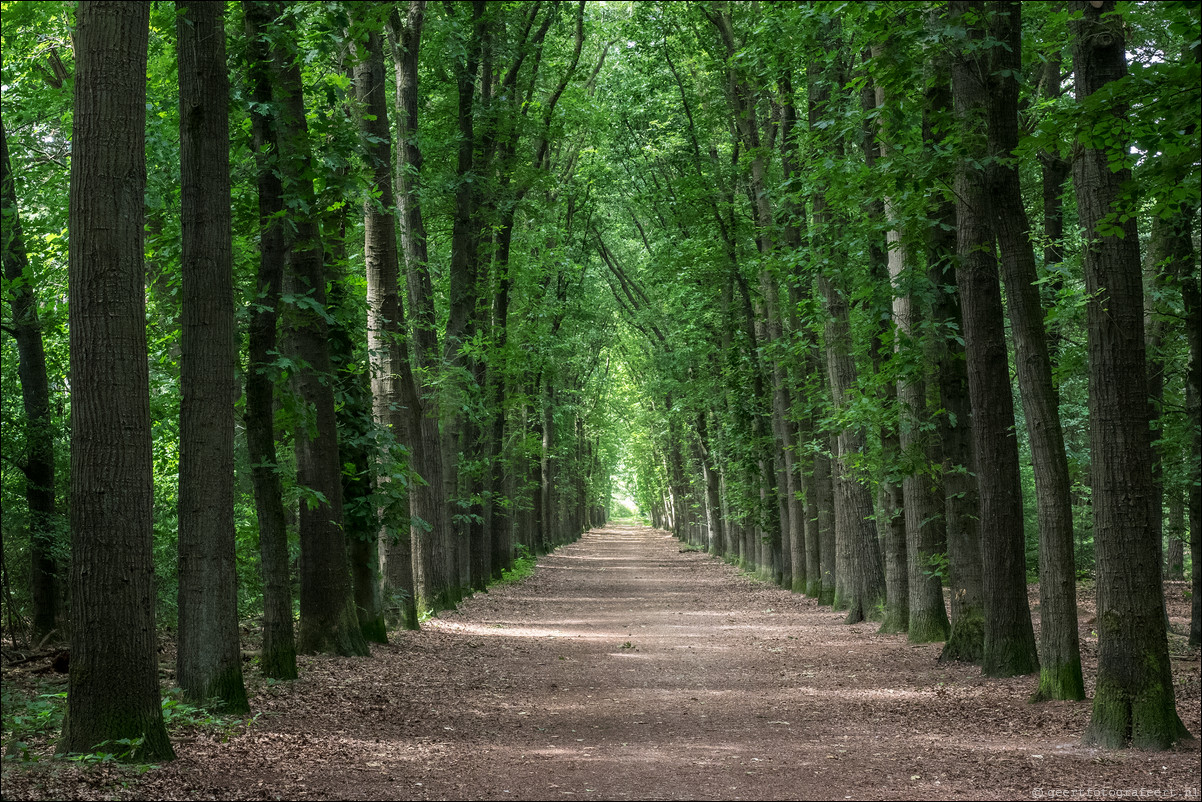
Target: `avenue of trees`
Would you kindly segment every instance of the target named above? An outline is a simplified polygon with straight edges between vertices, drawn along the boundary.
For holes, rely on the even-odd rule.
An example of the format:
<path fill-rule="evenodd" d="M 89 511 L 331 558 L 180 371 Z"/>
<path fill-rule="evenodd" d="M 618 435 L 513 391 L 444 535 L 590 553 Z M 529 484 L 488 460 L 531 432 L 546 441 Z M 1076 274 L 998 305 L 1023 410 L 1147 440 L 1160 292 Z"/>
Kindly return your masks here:
<path fill-rule="evenodd" d="M 124 738 L 147 761 L 172 757 L 159 706 L 158 633 L 168 629 L 177 644 L 176 681 L 189 701 L 246 711 L 240 627 L 262 624 L 256 671 L 295 679 L 297 653 L 356 655 L 501 577 L 520 555 L 543 553 L 606 521 L 615 488 L 630 492 L 655 525 L 824 604 L 980 667 L 988 677 L 1038 674 L 1034 699 L 1084 700 L 1076 582 L 1097 583 L 1099 657 L 1088 743 L 1164 749 L 1188 735 L 1174 704 L 1162 579 L 1192 580 L 1191 647 L 1199 646 L 1200 299 L 1198 270 L 1200 25 L 1198 4 L 1156 2 L 744 3 L 430 2 L 177 2 L 5 2 L 3 10 L 3 611 L 11 644 L 70 637 L 69 708 L 59 751 L 81 753 Z M 1038 643 L 1026 594 L 1039 581 Z"/>

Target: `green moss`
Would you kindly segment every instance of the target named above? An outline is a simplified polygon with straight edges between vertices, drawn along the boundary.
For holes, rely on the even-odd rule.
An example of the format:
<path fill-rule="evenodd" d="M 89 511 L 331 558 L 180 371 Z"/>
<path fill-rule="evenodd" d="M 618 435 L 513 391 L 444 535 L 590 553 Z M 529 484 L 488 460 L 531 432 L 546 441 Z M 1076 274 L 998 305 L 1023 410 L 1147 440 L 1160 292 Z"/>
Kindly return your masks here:
<path fill-rule="evenodd" d="M 980 664 L 983 658 L 984 648 L 984 621 L 983 610 L 979 607 L 970 607 L 966 606 L 954 625 L 938 661 L 944 663 L 957 661 L 973 664 Z"/>
<path fill-rule="evenodd" d="M 885 611 L 882 624 L 878 631 L 881 634 L 896 634 L 906 632 L 908 627 L 907 615 L 905 610 L 890 608 Z"/>
<path fill-rule="evenodd" d="M 818 598 L 820 606 L 834 606 L 835 589 L 833 585 L 828 585 L 824 584 L 820 586 L 820 592 Z"/>
<path fill-rule="evenodd" d="M 1143 668 L 1127 680 L 1137 684 L 1142 677 L 1144 682 L 1137 689 L 1125 688 L 1115 675 L 1100 666 L 1091 719 L 1082 740 L 1087 744 L 1116 749 L 1127 747 L 1154 750 L 1167 750 L 1179 741 L 1193 738 L 1177 715 L 1173 689 L 1163 680 L 1170 677 L 1168 666 L 1162 663 L 1167 658 L 1154 649 L 1145 655 Z"/>
<path fill-rule="evenodd" d="M 805 595 L 811 598 L 821 599 L 821 583 L 819 579 L 811 579 L 807 581 L 805 589 Z"/>
<path fill-rule="evenodd" d="M 365 641 L 372 643 L 386 644 L 388 642 L 387 637 L 387 629 L 383 616 L 378 616 L 368 620 L 360 622 L 360 631 Z"/>
<path fill-rule="evenodd" d="M 794 593 L 802 594 L 804 595 L 806 591 L 806 583 L 804 579 L 798 578 L 793 578 L 791 584 L 791 591 Z"/>
<path fill-rule="evenodd" d="M 1051 700 L 1061 700 L 1080 701 L 1086 699 L 1085 694 L 1080 659 L 1078 658 L 1062 663 L 1041 665 L 1039 687 L 1030 700 L 1034 703 Z"/>
<path fill-rule="evenodd" d="M 402 606 L 402 610 L 400 624 L 401 629 L 408 631 L 418 631 L 420 628 L 418 610 L 416 604 L 409 604 L 407 603 Z"/>
<path fill-rule="evenodd" d="M 948 640 L 950 626 L 941 606 L 934 612 L 927 614 L 916 614 L 911 611 L 908 624 L 908 643 L 915 644 L 934 643 Z"/>

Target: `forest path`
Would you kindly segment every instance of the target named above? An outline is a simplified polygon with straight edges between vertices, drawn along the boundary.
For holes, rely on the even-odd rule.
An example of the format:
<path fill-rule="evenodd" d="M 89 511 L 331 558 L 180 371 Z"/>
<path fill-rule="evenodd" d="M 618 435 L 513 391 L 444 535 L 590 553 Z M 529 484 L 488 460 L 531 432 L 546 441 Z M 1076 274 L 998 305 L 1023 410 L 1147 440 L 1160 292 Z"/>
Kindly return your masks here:
<path fill-rule="evenodd" d="M 1102 753 L 1080 747 L 1079 736 L 1089 716 L 1089 704 L 1028 705 L 1033 679 L 983 680 L 975 667 L 937 665 L 938 645 L 911 647 L 902 637 L 876 635 L 874 624 L 842 625 L 842 616 L 794 594 L 755 580 L 655 529 L 610 525 L 541 559 L 534 577 L 475 596 L 418 632 L 395 635 L 390 646 L 373 648 L 374 659 L 304 658 L 300 681 L 260 688 L 251 704 L 268 714 L 226 743 L 203 733 L 178 745 L 179 758 L 132 792 L 139 798 L 430 799 L 516 799 L 1033 798 L 1043 789 L 1149 788 L 1186 798 L 1197 785 L 1197 742 L 1174 753 Z M 1197 677 L 1190 702 L 1179 698 L 1187 725 L 1197 733 Z"/>

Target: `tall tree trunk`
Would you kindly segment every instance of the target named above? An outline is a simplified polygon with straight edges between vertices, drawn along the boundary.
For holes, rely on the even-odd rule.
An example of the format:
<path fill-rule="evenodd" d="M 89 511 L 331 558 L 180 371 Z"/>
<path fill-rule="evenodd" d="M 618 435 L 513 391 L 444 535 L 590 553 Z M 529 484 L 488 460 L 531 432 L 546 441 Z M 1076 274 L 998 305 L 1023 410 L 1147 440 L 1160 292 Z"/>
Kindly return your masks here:
<path fill-rule="evenodd" d="M 180 452 L 178 518 L 178 640 L 177 679 L 187 699 L 200 705 L 215 697 L 222 708 L 233 713 L 250 711 L 242 676 L 237 607 L 234 508 L 234 439 L 235 365 L 228 109 L 229 80 L 226 72 L 224 6 L 179 0 L 177 20 L 179 72 L 182 262 L 182 319 L 180 373 Z"/>
<path fill-rule="evenodd" d="M 1009 676 L 1032 673 L 1039 667 L 1027 598 L 1021 490 L 1018 455 L 999 280 L 994 249 L 994 234 L 990 226 L 991 196 L 982 165 L 987 155 L 982 131 L 990 88 L 987 77 L 993 71 L 987 51 L 978 49 L 957 54 L 953 67 L 953 98 L 963 140 L 961 159 L 956 172 L 958 281 L 963 309 L 965 346 L 980 494 L 979 522 L 983 563 L 990 568 L 984 573 L 984 650 L 981 669 L 988 676 Z M 951 16 L 966 25 L 971 43 L 980 44 L 986 33 L 984 3 L 952 2 Z"/>
<path fill-rule="evenodd" d="M 273 86 L 278 107 L 279 168 L 285 192 L 301 202 L 294 208 L 308 210 L 293 217 L 293 234 L 288 241 L 290 280 L 295 296 L 306 299 L 286 309 L 296 356 L 305 365 L 296 374 L 299 397 L 307 411 L 295 431 L 297 482 L 303 493 L 300 509 L 300 606 L 299 651 L 306 653 L 329 652 L 346 656 L 370 654 L 358 626 L 343 526 L 343 502 L 327 317 L 323 248 L 315 211 L 317 207 L 311 172 L 311 156 L 300 71 L 295 52 L 295 31 L 290 28 L 291 18 L 275 3 L 278 32 L 273 39 Z"/>
<path fill-rule="evenodd" d="M 12 331 L 18 350 L 18 366 L 26 424 L 25 432 L 26 454 L 21 466 L 25 477 L 25 492 L 29 515 L 30 555 L 30 587 L 33 606 L 33 637 L 39 640 L 59 627 L 59 570 L 54 554 L 54 535 L 59 526 L 56 505 L 54 446 L 54 430 L 50 412 L 50 395 L 45 356 L 32 275 L 26 275 L 28 259 L 23 238 L 16 193 L 3 125 L 0 120 L 0 180 L 3 208 L 3 273 L 11 286 Z"/>
<path fill-rule="evenodd" d="M 1041 630 L 1039 647 L 1040 680 L 1035 699 L 1085 699 L 1079 647 L 1070 477 L 1059 415 L 1059 398 L 1054 386 L 1039 295 L 1035 259 L 1029 224 L 1023 203 L 1018 168 L 1011 155 L 1018 146 L 1018 74 L 1021 68 L 1021 7 L 1019 2 L 995 2 L 990 9 L 990 35 L 1003 44 L 994 50 L 994 74 L 990 77 L 988 147 L 993 159 L 990 178 L 993 218 L 998 240 L 1019 381 L 1034 470 L 1039 528 Z"/>
<path fill-rule="evenodd" d="M 76 64 L 70 192 L 69 307 L 72 404 L 71 429 L 71 653 L 66 714 L 59 753 L 92 753 L 102 744 L 136 738 L 135 758 L 144 762 L 174 759 L 161 713 L 153 600 L 153 486 L 145 309 L 143 218 L 146 175 L 145 154 L 146 76 L 150 7 L 143 3 L 91 2 L 78 7 L 74 40 Z"/>
<path fill-rule="evenodd" d="M 934 366 L 939 412 L 935 417 L 943 501 L 942 508 L 947 557 L 947 582 L 950 592 L 951 630 L 939 661 L 981 662 L 984 641 L 983 572 L 978 524 L 979 497 L 971 427 L 972 416 L 962 337 L 963 323 L 956 287 L 954 269 L 957 235 L 956 205 L 949 192 L 935 194 L 930 215 L 936 224 L 929 226 L 926 247 L 929 281 L 935 289 L 931 312 L 934 334 L 928 345 L 928 361 Z M 944 139 L 954 128 L 948 57 L 937 48 L 928 62 L 923 113 L 923 148 L 934 167 L 935 180 L 945 186 L 952 184 L 953 170 L 947 156 L 940 156 Z M 928 13 L 928 29 L 939 29 L 944 23 L 939 12 Z"/>
<path fill-rule="evenodd" d="M 1061 273 L 1064 256 L 1064 186 L 1070 171 L 1070 162 L 1060 157 L 1054 150 L 1040 152 L 1041 172 L 1041 187 L 1043 207 L 1043 234 L 1045 242 L 1043 253 L 1044 272 L 1054 277 L 1047 283 L 1050 294 L 1049 303 L 1055 303 L 1055 297 L 1064 284 Z M 1059 98 L 1062 94 L 1062 65 L 1060 52 L 1049 53 L 1044 69 L 1044 87 L 1048 98 Z M 1062 323 L 1058 322 L 1049 326 L 1047 337 L 1049 355 L 1054 362 L 1059 357 L 1063 340 Z"/>
<path fill-rule="evenodd" d="M 277 679 L 297 679 L 287 530 L 275 438 L 274 411 L 276 369 L 272 367 L 277 346 L 278 307 L 282 286 L 286 251 L 283 234 L 283 187 L 273 163 L 272 152 L 277 150 L 274 118 L 266 111 L 273 103 L 270 70 L 271 54 L 264 37 L 272 19 L 270 7 L 260 2 L 243 2 L 250 96 L 253 102 L 250 112 L 257 172 L 260 243 L 260 260 L 257 275 L 257 297 L 251 308 L 248 330 L 248 363 L 245 418 L 259 533 L 260 559 L 264 582 L 263 642 L 259 666 L 266 677 Z"/>
<path fill-rule="evenodd" d="M 835 528 L 835 512 L 833 465 L 833 453 L 836 448 L 835 438 L 824 435 L 819 438 L 817 451 L 815 452 L 816 520 L 816 529 L 820 546 L 820 588 L 819 603 L 823 605 L 833 605 L 836 593 L 836 566 L 837 538 Z"/>
<path fill-rule="evenodd" d="M 1092 715 L 1084 741 L 1109 748 L 1166 749 L 1188 734 L 1176 711 L 1163 608 L 1163 591 L 1152 506 L 1153 484 L 1143 320 L 1142 277 L 1134 215 L 1116 224 L 1110 220 L 1123 209 L 1125 187 L 1131 180 L 1130 169 L 1113 170 L 1110 150 L 1087 146 L 1072 166 L 1079 216 L 1087 240 L 1084 261 L 1088 299 L 1089 401 L 1099 644 L 1098 668 Z M 1112 0 L 1072 3 L 1072 10 L 1082 16 L 1070 24 L 1077 99 L 1079 103 L 1127 74 L 1123 22 Z M 1123 128 L 1128 107 L 1116 96 L 1105 107 L 1117 131 Z M 1117 134 L 1116 148 L 1125 153 L 1127 143 Z"/>
<path fill-rule="evenodd" d="M 359 56 L 354 79 L 356 96 L 361 106 L 359 125 L 364 136 L 363 155 L 372 175 L 373 193 L 364 206 L 364 257 L 367 280 L 368 308 L 368 349 L 372 366 L 372 417 L 377 427 L 393 435 L 387 446 L 391 450 L 401 443 L 407 444 L 412 462 L 424 461 L 414 453 L 421 446 L 420 427 L 422 408 L 410 363 L 403 306 L 399 294 L 399 262 L 397 248 L 391 150 L 391 132 L 388 123 L 381 35 L 370 30 L 357 45 Z M 408 491 L 391 487 L 380 495 L 401 497 L 396 509 L 379 509 L 376 547 L 387 592 L 399 599 L 401 626 L 407 630 L 418 629 L 418 613 L 414 581 Z M 381 454 L 377 483 L 392 483 L 400 455 L 394 451 Z"/>
<path fill-rule="evenodd" d="M 855 476 L 852 461 L 866 446 L 866 434 L 863 425 L 848 423 L 838 430 L 831 469 L 834 495 L 835 536 L 835 590 L 833 603 L 836 609 L 848 608 L 847 624 L 876 617 L 886 598 L 884 569 L 879 543 L 872 519 L 874 507 L 869 487 L 863 478 Z M 848 298 L 838 271 L 829 265 L 847 265 L 847 253 L 838 244 L 837 224 L 825 198 L 826 187 L 819 187 L 813 198 L 814 240 L 829 267 L 817 276 L 817 287 L 823 298 L 827 315 L 825 345 L 832 404 L 835 417 L 841 413 L 858 381 L 858 372 L 853 349 Z M 823 69 L 813 68 L 810 77 L 810 126 L 813 131 L 829 112 L 832 90 L 843 85 L 843 69 L 838 63 L 843 56 L 831 51 L 832 65 Z M 830 143 L 835 158 L 843 157 L 844 145 L 840 138 Z"/>
<path fill-rule="evenodd" d="M 426 3 L 422 0 L 410 0 L 403 19 L 398 10 L 391 15 L 389 25 L 397 87 L 399 157 L 398 170 L 398 205 L 401 215 L 401 236 L 407 272 L 407 295 L 410 305 L 414 378 L 421 397 L 419 431 L 410 443 L 415 476 L 410 483 L 414 581 L 419 604 L 437 610 L 453 606 L 450 596 L 452 557 L 452 535 L 439 428 L 439 408 L 434 388 L 441 368 L 441 356 L 438 348 L 433 289 L 429 270 L 426 239 L 421 202 L 422 153 L 418 145 L 418 57 Z"/>
<path fill-rule="evenodd" d="M 1187 500 L 1190 550 L 1192 566 L 1191 581 L 1192 601 L 1189 643 L 1192 648 L 1202 645 L 1202 562 L 1199 558 L 1202 554 L 1202 292 L 1198 276 L 1193 269 L 1194 261 L 1191 257 L 1188 263 L 1179 261 L 1179 275 L 1186 320 L 1186 332 L 1189 345 L 1189 361 L 1186 378 L 1186 412 L 1192 433 L 1186 451 L 1189 468 L 1187 472 L 1188 490 Z"/>
<path fill-rule="evenodd" d="M 895 633 L 908 631 L 911 617 L 910 606 L 911 595 L 907 535 L 907 517 L 903 485 L 898 482 L 897 469 L 901 448 L 900 431 L 888 417 L 879 426 L 882 471 L 878 474 L 877 521 L 885 572 L 886 590 L 884 617 L 879 632 Z M 870 282 L 874 287 L 887 288 L 892 296 L 890 270 L 901 255 L 898 248 L 901 244 L 895 230 L 882 235 L 879 230 L 888 220 L 887 214 L 892 201 L 886 197 L 874 197 L 865 204 L 866 222 L 872 232 L 867 243 Z M 861 146 L 869 172 L 878 173 L 877 161 L 883 148 L 875 129 L 874 112 L 878 104 L 877 90 L 870 75 L 861 89 L 861 109 L 864 113 L 861 136 Z M 874 319 L 878 321 L 877 334 L 868 345 L 874 372 L 880 375 L 887 350 L 881 347 L 896 338 L 892 319 L 892 298 L 870 299 Z M 878 403 L 883 410 L 897 409 L 897 387 L 895 382 L 877 383 Z M 895 244 L 893 252 L 888 251 L 891 243 Z"/>

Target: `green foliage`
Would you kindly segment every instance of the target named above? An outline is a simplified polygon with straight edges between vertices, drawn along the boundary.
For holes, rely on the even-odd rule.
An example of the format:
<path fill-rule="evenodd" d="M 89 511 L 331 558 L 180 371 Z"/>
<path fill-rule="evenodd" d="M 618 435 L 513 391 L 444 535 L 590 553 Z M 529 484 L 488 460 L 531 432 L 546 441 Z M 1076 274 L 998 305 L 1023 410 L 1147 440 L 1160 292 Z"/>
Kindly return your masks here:
<path fill-rule="evenodd" d="M 513 567 L 504 571 L 501 578 L 496 584 L 500 585 L 517 584 L 533 574 L 537 564 L 537 558 L 531 554 L 529 548 L 523 544 L 516 544 L 515 549 L 515 555 Z"/>

